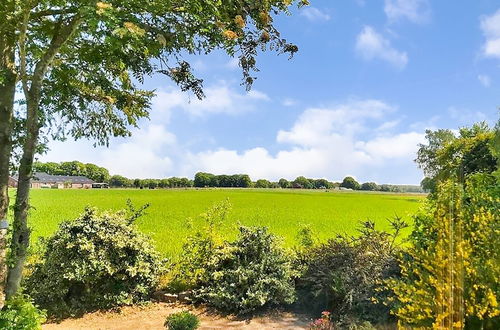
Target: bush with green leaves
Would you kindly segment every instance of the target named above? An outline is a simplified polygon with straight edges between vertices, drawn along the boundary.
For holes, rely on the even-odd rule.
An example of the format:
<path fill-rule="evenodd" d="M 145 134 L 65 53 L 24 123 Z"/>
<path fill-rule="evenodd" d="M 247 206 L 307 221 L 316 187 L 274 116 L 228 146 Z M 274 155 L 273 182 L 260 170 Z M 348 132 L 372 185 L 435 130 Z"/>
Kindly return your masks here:
<path fill-rule="evenodd" d="M 45 312 L 40 310 L 24 295 L 17 295 L 6 302 L 6 304 L 2 310 L 0 310 L 0 329 L 7 330 L 37 330 L 41 329 L 41 325 L 45 322 L 46 318 Z"/>
<path fill-rule="evenodd" d="M 249 313 L 266 306 L 293 303 L 295 298 L 292 278 L 293 274 L 290 258 L 280 246 L 278 240 L 264 228 L 253 228 L 241 227 L 238 240 L 231 242 L 223 241 L 217 229 L 221 226 L 230 208 L 227 200 L 212 207 L 204 216 L 206 223 L 206 227 L 190 236 L 183 248 L 181 259 L 176 271 L 177 280 L 187 282 L 193 290 L 193 297 L 196 301 L 206 303 L 224 312 L 243 314 Z"/>
<path fill-rule="evenodd" d="M 183 246 L 182 256 L 174 271 L 174 281 L 178 285 L 190 288 L 194 288 L 207 281 L 207 272 L 206 263 L 213 255 L 215 250 L 224 244 L 224 239 L 219 230 L 223 226 L 228 214 L 231 209 L 231 204 L 227 198 L 223 201 L 216 203 L 204 213 L 200 216 L 205 226 L 187 237 L 186 241 Z"/>
<path fill-rule="evenodd" d="M 162 262 L 150 239 L 138 231 L 133 223 L 143 210 L 136 211 L 129 205 L 133 213 L 127 214 L 124 210 L 116 213 L 108 212 L 99 213 L 95 208 L 89 208 L 76 220 L 63 222 L 55 234 L 47 240 L 43 254 L 38 263 L 34 265 L 34 270 L 27 280 L 27 290 L 39 305 L 48 310 L 51 314 L 62 315 L 135 303 L 146 299 L 157 284 L 162 267 Z"/>
<path fill-rule="evenodd" d="M 167 318 L 164 324 L 165 327 L 170 330 L 194 330 L 198 328 L 200 323 L 199 318 L 195 315 L 187 311 L 184 311 L 176 313 L 170 314 Z"/>
<path fill-rule="evenodd" d="M 317 315 L 322 311 L 331 311 L 332 320 L 342 328 L 346 328 L 364 321 L 375 323 L 387 322 L 390 318 L 390 309 L 382 303 L 390 292 L 381 285 L 384 279 L 399 275 L 396 256 L 398 250 L 396 241 L 399 233 L 408 225 L 398 217 L 390 221 L 395 230 L 392 234 L 382 231 L 376 230 L 373 223 L 369 221 L 365 222 L 360 230 L 361 235 L 356 237 L 344 236 L 339 236 L 326 242 L 298 252 L 298 265 L 305 269 L 303 273 L 297 280 L 298 306 L 307 311 Z"/>
<path fill-rule="evenodd" d="M 290 260 L 283 249 L 279 247 L 276 237 L 269 233 L 266 228 L 258 228 L 240 227 L 239 239 L 233 242 L 227 242 L 221 247 L 215 250 L 212 256 L 205 264 L 206 272 L 205 280 L 194 292 L 194 296 L 197 300 L 202 301 L 222 311 L 240 314 L 248 314 L 266 306 L 289 304 L 293 303 L 295 299 L 294 285 L 292 279 L 293 273 Z"/>

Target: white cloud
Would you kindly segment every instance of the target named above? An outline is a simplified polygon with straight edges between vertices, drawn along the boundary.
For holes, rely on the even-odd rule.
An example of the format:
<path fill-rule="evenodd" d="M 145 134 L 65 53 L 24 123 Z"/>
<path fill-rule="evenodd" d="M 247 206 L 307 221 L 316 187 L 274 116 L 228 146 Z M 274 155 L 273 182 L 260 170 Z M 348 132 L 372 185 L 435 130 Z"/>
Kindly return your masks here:
<path fill-rule="evenodd" d="M 226 63 L 226 67 L 233 70 L 239 68 L 239 58 L 235 57 L 233 57 Z"/>
<path fill-rule="evenodd" d="M 489 76 L 487 75 L 478 75 L 478 77 L 477 77 L 480 83 L 485 87 L 490 87 L 491 83 L 491 80 Z"/>
<path fill-rule="evenodd" d="M 228 86 L 225 82 L 221 82 L 219 86 L 212 86 L 204 88 L 205 98 L 200 100 L 193 96 L 189 96 L 176 88 L 172 88 L 168 90 L 158 91 L 156 96 L 153 101 L 153 106 L 156 110 L 162 112 L 167 118 L 172 110 L 178 108 L 194 116 L 205 116 L 211 114 L 222 114 L 235 115 L 247 112 L 256 109 L 258 102 L 266 101 L 270 100 L 269 96 L 262 92 L 254 89 L 247 93 L 239 93 Z"/>
<path fill-rule="evenodd" d="M 385 114 L 395 109 L 379 100 L 364 100 L 362 101 L 352 101 L 346 104 L 338 105 L 332 108 L 312 108 L 308 109 L 302 113 L 290 131 L 279 130 L 277 137 L 277 141 L 283 143 L 288 143 L 306 146 L 318 145 L 325 142 L 325 137 L 331 133 L 346 136 L 350 136 L 363 130 L 365 120 L 380 118 Z"/>
<path fill-rule="evenodd" d="M 451 118 L 455 120 L 458 124 L 463 125 L 470 125 L 476 122 L 483 121 L 488 121 L 488 116 L 484 113 L 480 111 L 476 111 L 452 106 L 448 108 L 448 113 Z"/>
<path fill-rule="evenodd" d="M 441 117 L 437 115 L 435 115 L 424 121 L 420 121 L 412 123 L 409 127 L 413 130 L 415 131 L 422 132 L 429 129 L 434 130 L 438 129 L 437 124 Z"/>
<path fill-rule="evenodd" d="M 387 181 L 381 173 L 392 167 L 400 174 L 403 168 L 409 170 L 400 177 L 393 176 L 394 181 L 405 182 L 418 182 L 422 175 L 415 170 L 414 160 L 418 143 L 424 142 L 424 135 L 416 132 L 409 132 L 389 135 L 370 130 L 369 127 L 373 122 L 382 121 L 396 109 L 380 100 L 363 100 L 349 102 L 330 107 L 306 109 L 289 130 L 280 130 L 277 135 L 277 142 L 282 146 L 278 152 L 271 154 L 267 149 L 260 147 L 251 148 L 240 152 L 223 148 L 189 154 L 184 173 L 191 173 L 198 170 L 203 170 L 215 173 L 247 173 L 253 178 L 265 178 L 276 180 L 281 177 L 292 179 L 300 175 L 315 177 L 324 177 L 338 180 L 350 173 L 356 173 L 361 179 Z"/>
<path fill-rule="evenodd" d="M 305 17 L 310 21 L 314 22 L 329 21 L 331 17 L 327 14 L 314 7 L 306 7 L 302 10 L 301 11 L 301 15 Z"/>
<path fill-rule="evenodd" d="M 385 0 L 384 11 L 390 22 L 400 21 L 398 20 L 406 19 L 414 23 L 424 23 L 429 21 L 430 17 L 430 9 L 429 4 L 427 0 Z"/>
<path fill-rule="evenodd" d="M 484 35 L 485 35 L 486 41 L 483 47 L 483 54 L 488 57 L 493 57 L 500 58 L 500 9 L 490 16 L 484 16 L 480 18 L 480 25 Z"/>
<path fill-rule="evenodd" d="M 276 152 L 261 146 L 256 146 L 243 150 L 233 150 L 221 146 L 213 148 L 204 143 L 202 151 L 193 151 L 193 146 L 185 141 L 179 141 L 167 128 L 166 123 L 158 123 L 155 119 L 143 126 L 143 130 L 134 130 L 132 137 L 127 139 L 115 139 L 109 148 L 92 149 L 87 141 L 76 142 L 52 143 L 50 153 L 42 157 L 42 161 L 60 161 L 77 159 L 86 162 L 92 162 L 108 168 L 114 174 L 120 174 L 133 178 L 162 177 L 183 175 L 191 177 L 198 171 L 206 171 L 218 174 L 247 173 L 254 179 L 263 178 L 276 180 L 282 177 L 292 179 L 300 175 L 311 177 L 323 177 L 333 180 L 341 180 L 345 175 L 354 174 L 361 180 L 372 180 L 380 182 L 407 183 L 417 183 L 421 178 L 421 174 L 413 162 L 418 143 L 423 141 L 424 135 L 413 131 L 392 133 L 387 129 L 395 126 L 398 121 L 390 119 L 398 109 L 380 100 L 369 99 L 365 100 L 351 100 L 342 104 L 306 109 L 299 115 L 291 127 L 276 132 Z M 171 107 L 170 103 L 162 99 L 155 103 L 155 111 L 160 107 Z M 262 95 L 249 96 L 259 99 Z"/>
<path fill-rule="evenodd" d="M 370 26 L 365 26 L 357 38 L 355 49 L 358 55 L 367 60 L 379 59 L 387 62 L 400 69 L 402 69 L 407 65 L 408 59 L 407 53 L 393 48 L 389 40 L 385 38 Z"/>
<path fill-rule="evenodd" d="M 289 107 L 292 106 L 297 105 L 298 102 L 294 99 L 290 98 L 286 98 L 282 101 L 282 105 L 285 106 Z"/>
<path fill-rule="evenodd" d="M 384 131 L 389 130 L 396 127 L 400 122 L 399 118 L 398 120 L 393 120 L 387 121 L 383 123 L 376 128 L 377 131 Z"/>
<path fill-rule="evenodd" d="M 369 154 L 372 159 L 378 160 L 404 158 L 411 155 L 415 156 L 416 146 L 420 143 L 424 142 L 423 134 L 415 132 L 410 132 L 408 133 L 403 133 L 392 136 L 384 137 L 378 137 L 372 140 L 365 142 L 360 142 L 356 144 L 356 147 Z"/>
<path fill-rule="evenodd" d="M 41 157 L 41 161 L 67 161 L 76 160 L 95 163 L 105 167 L 113 174 L 120 174 L 132 178 L 140 178 L 163 177 L 172 171 L 174 164 L 170 155 L 162 155 L 162 150 L 167 149 L 174 149 L 177 142 L 175 135 L 167 131 L 163 125 L 150 124 L 141 129 L 134 129 L 131 137 L 122 142 L 124 139 L 113 140 L 109 148 L 103 147 L 93 148 L 89 142 L 84 140 L 79 141 L 53 142 L 51 143 L 49 152 Z"/>
<path fill-rule="evenodd" d="M 112 173 L 122 173 L 132 178 L 148 176 L 153 177 L 161 177 L 172 170 L 173 162 L 170 157 L 161 155 L 161 151 L 165 148 L 176 145 L 176 137 L 162 126 L 150 124 L 146 129 L 134 131 L 132 137 L 128 141 L 107 150 L 103 150 L 100 154 L 101 160 L 98 162 L 103 166 L 111 170 Z"/>

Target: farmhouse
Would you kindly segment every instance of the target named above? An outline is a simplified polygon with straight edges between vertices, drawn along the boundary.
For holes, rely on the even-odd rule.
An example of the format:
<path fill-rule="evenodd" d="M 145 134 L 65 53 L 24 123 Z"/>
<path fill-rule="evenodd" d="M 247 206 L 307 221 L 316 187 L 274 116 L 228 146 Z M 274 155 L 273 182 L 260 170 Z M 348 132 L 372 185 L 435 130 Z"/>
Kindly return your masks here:
<path fill-rule="evenodd" d="M 40 172 L 36 172 L 33 177 L 31 185 L 32 188 L 51 188 L 62 189 L 66 188 L 81 189 L 90 189 L 95 182 L 87 177 L 81 176 L 72 176 L 54 175 L 50 175 L 46 173 Z"/>

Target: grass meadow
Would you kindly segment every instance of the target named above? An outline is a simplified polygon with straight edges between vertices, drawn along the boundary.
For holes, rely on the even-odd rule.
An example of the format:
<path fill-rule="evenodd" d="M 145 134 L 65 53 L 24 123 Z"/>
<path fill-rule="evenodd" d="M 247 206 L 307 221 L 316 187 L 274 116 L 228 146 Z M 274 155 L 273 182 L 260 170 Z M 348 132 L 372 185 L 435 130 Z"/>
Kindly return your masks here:
<path fill-rule="evenodd" d="M 293 246 L 297 232 L 302 224 L 309 224 L 320 239 L 326 239 L 340 233 L 355 234 L 359 222 L 369 219 L 374 221 L 379 229 L 388 229 L 387 218 L 398 214 L 410 222 L 410 215 L 416 211 L 424 197 L 420 195 L 385 193 L 340 192 L 289 190 L 226 189 L 147 190 L 119 189 L 103 190 L 55 190 L 33 189 L 31 193 L 32 208 L 29 222 L 32 229 L 32 242 L 41 236 L 49 236 L 56 230 L 61 221 L 76 218 L 88 204 L 104 210 L 118 210 L 126 207 L 126 200 L 130 198 L 135 206 L 150 203 L 145 215 L 136 221 L 140 229 L 153 238 L 158 250 L 166 256 L 175 258 L 182 246 L 184 239 L 190 230 L 187 225 L 187 219 L 191 219 L 192 227 L 202 225 L 199 215 L 216 202 L 229 198 L 232 205 L 232 209 L 226 222 L 221 229 L 230 238 L 235 237 L 238 224 L 266 226 L 274 233 L 283 237 L 286 246 Z"/>

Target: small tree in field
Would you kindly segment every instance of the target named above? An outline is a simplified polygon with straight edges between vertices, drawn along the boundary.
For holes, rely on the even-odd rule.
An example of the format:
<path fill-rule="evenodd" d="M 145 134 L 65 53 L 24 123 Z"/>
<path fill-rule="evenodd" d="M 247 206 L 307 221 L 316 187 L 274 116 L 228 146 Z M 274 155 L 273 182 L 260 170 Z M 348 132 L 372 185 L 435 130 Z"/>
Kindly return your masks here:
<path fill-rule="evenodd" d="M 340 185 L 340 187 L 349 188 L 347 189 L 359 190 L 360 188 L 360 184 L 352 177 L 351 177 L 347 176 L 349 177 L 344 178 L 343 182 Z"/>
<path fill-rule="evenodd" d="M 18 291 L 29 244 L 28 216 L 30 183 L 35 155 L 43 149 L 44 137 L 51 136 L 95 139 L 96 143 L 106 145 L 112 136 L 129 136 L 129 127 L 137 126 L 139 119 L 147 117 L 153 91 L 141 89 L 139 84 L 148 76 L 158 73 L 167 76 L 184 91 L 191 91 L 198 99 L 203 97 L 202 80 L 192 74 L 190 64 L 182 58 L 184 54 L 199 54 L 221 49 L 231 56 L 238 57 L 247 89 L 252 85 L 258 50 L 268 49 L 292 55 L 299 49 L 281 38 L 273 23 L 272 14 L 286 13 L 293 0 L 250 1 L 160 0 L 137 1 L 133 0 L 24 0 L 1 0 L 0 5 L 0 118 L 0 220 L 6 217 L 9 203 L 7 190 L 11 151 L 15 140 L 20 141 L 19 179 L 14 210 L 14 219 L 6 293 L 9 298 Z M 15 92 L 17 88 L 22 91 L 25 105 L 19 113 L 14 113 Z M 0 283 L 3 283 L 5 261 L 0 254 Z M 307 4 L 307 0 L 299 0 L 299 5 Z M 4 247 L 0 246 L 0 252 L 5 252 Z"/>
<path fill-rule="evenodd" d="M 360 187 L 361 190 L 368 191 L 373 191 L 378 190 L 378 185 L 374 182 L 364 182 Z"/>

